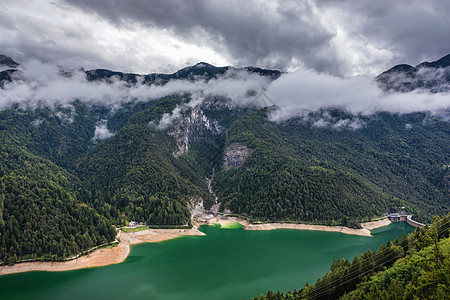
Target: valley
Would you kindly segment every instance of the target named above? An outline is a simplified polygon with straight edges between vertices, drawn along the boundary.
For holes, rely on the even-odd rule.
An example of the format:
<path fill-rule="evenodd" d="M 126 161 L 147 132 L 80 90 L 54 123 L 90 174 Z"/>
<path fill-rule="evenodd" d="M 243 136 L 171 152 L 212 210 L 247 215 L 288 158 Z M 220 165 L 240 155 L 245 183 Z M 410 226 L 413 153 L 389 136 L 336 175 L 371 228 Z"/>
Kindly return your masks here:
<path fill-rule="evenodd" d="M 271 289 L 284 290 L 298 288 L 326 273 L 333 258 L 340 257 L 350 258 L 370 248 L 375 252 L 377 248 L 414 230 L 404 223 L 392 223 L 381 216 L 404 209 L 419 222 L 427 224 L 449 212 L 450 170 L 450 127 L 447 110 L 398 113 L 380 110 L 369 113 L 355 113 L 343 107 L 327 106 L 281 118 L 287 108 L 274 103 L 265 91 L 285 77 L 281 72 L 250 67 L 244 68 L 221 67 L 200 63 L 171 74 L 138 74 L 115 72 L 103 69 L 70 71 L 53 74 L 56 79 L 71 84 L 82 84 L 87 90 L 118 91 L 120 97 L 107 93 L 108 101 L 80 98 L 65 101 L 38 99 L 12 101 L 0 111 L 0 276 L 0 285 L 14 283 L 5 296 L 29 297 L 18 290 L 21 280 L 32 280 L 38 290 L 41 274 L 27 271 L 72 271 L 60 273 L 71 282 L 71 274 L 99 274 L 97 278 L 122 276 L 122 271 L 102 271 L 129 269 L 125 274 L 144 273 L 155 281 L 150 283 L 132 275 L 120 277 L 138 293 L 139 288 L 159 290 L 153 282 L 159 282 L 165 289 L 156 293 L 157 297 L 196 298 L 190 287 L 200 288 L 189 273 L 209 274 L 211 260 L 216 261 L 233 252 L 233 256 L 221 263 L 220 280 L 224 285 L 235 284 L 250 298 Z M 423 78 L 407 77 L 400 66 L 373 79 L 388 94 L 424 92 Z M 2 92 L 7 94 L 30 84 L 34 90 L 47 89 L 47 85 L 31 77 L 17 64 L 0 74 Z M 133 264 L 135 250 L 151 269 L 161 270 L 158 259 L 171 271 L 184 264 L 180 275 L 167 273 L 166 281 L 175 276 L 179 295 L 171 295 L 168 282 L 160 282 L 156 274 Z M 205 298 L 218 292 L 224 299 L 228 295 L 212 276 L 199 276 L 199 281 L 209 282 L 211 289 L 202 291 Z M 282 256 L 284 250 L 293 258 L 299 250 L 302 259 L 318 255 L 313 267 L 307 260 L 297 260 L 292 270 Z M 422 76 L 423 70 L 440 72 L 447 60 L 443 58 L 436 64 L 418 66 L 414 76 Z M 270 272 L 260 268 L 250 250 L 267 247 L 267 252 L 258 257 L 271 266 Z M 235 282 L 232 270 L 248 263 L 250 268 Z M 439 77 L 439 89 L 429 90 L 430 95 L 443 95 L 446 76 Z M 411 80 L 411 84 L 390 87 L 398 76 Z M 147 250 L 158 255 L 161 246 L 167 257 L 150 258 L 146 256 Z M 73 260 L 68 260 L 100 245 L 108 246 Z M 249 280 L 254 283 L 248 290 L 238 284 L 238 280 Z M 58 283 L 38 296 L 43 297 L 61 287 Z M 74 275 L 73 280 L 89 287 L 82 275 Z M 329 252 L 323 243 L 328 239 L 336 242 Z M 256 270 L 265 276 L 248 279 Z M 151 228 L 137 231 L 135 223 Z M 42 278 L 54 279 L 54 273 L 50 272 Z M 141 287 L 131 284 L 129 280 L 143 283 Z M 397 252 L 397 244 L 386 248 Z M 294 273 L 305 266 L 307 271 Z M 311 242 L 311 248 L 301 248 Z M 73 292 L 73 297 L 84 296 Z"/>

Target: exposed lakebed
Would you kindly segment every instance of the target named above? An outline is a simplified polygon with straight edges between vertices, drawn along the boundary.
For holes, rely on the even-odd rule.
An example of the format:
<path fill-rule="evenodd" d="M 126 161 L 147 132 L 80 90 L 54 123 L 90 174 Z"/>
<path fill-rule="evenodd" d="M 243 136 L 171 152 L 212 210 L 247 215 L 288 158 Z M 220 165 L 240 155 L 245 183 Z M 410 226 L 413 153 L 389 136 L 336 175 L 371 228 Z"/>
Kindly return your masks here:
<path fill-rule="evenodd" d="M 204 226 L 200 228 L 207 236 L 188 236 L 157 243 L 147 243 L 132 246 L 130 255 L 123 263 L 104 267 L 62 272 L 32 272 L 0 276 L 0 299 L 192 299 L 246 299 L 266 293 L 268 289 L 284 291 L 301 288 L 306 282 L 312 283 L 320 276 L 325 274 L 334 258 L 343 257 L 351 260 L 355 254 L 360 254 L 369 248 L 375 250 L 382 244 L 401 236 L 405 232 L 412 232 L 413 228 L 402 222 L 372 230 L 373 237 L 365 237 L 332 232 L 297 230 L 246 231 L 232 225 L 227 228 L 216 226 Z"/>

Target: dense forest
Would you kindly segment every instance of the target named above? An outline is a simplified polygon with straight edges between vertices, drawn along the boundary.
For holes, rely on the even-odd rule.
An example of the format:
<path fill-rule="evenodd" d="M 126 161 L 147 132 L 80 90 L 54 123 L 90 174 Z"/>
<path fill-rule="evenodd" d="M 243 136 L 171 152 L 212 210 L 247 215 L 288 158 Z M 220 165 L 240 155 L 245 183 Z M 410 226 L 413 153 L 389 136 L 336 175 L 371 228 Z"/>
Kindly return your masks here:
<path fill-rule="evenodd" d="M 329 120 L 352 120 L 353 116 L 337 110 L 325 111 L 321 114 L 309 116 L 313 120 L 295 119 L 280 123 L 267 121 L 268 110 L 261 110 L 240 117 L 232 123 L 228 131 L 227 145 L 238 142 L 253 150 L 243 166 L 218 173 L 215 178 L 214 187 L 224 207 L 232 211 L 246 214 L 258 220 L 284 220 L 332 223 L 349 223 L 353 224 L 372 216 L 381 215 L 389 209 L 394 210 L 402 205 L 424 222 L 430 222 L 432 217 L 449 211 L 448 193 L 450 172 L 447 163 L 450 159 L 449 123 L 426 114 L 420 113 L 399 116 L 385 113 L 358 119 L 363 125 L 357 130 L 346 128 L 339 129 L 314 127 L 312 123 L 326 115 Z"/>
<path fill-rule="evenodd" d="M 85 157 L 80 160 L 78 169 L 80 176 L 84 181 L 89 183 L 89 190 L 93 192 L 90 198 L 95 208 L 105 202 L 126 212 L 131 219 L 158 225 L 185 225 L 190 221 L 190 215 L 186 205 L 190 197 L 200 197 L 208 201 L 212 201 L 207 189 L 207 183 L 204 176 L 201 172 L 196 172 L 195 165 L 186 157 L 176 158 L 173 154 L 175 147 L 175 141 L 173 137 L 149 124 L 160 116 L 164 112 L 171 112 L 176 105 L 182 102 L 183 98 L 166 98 L 156 102 L 153 106 L 133 114 L 129 121 L 112 137 L 94 149 Z"/>
<path fill-rule="evenodd" d="M 76 188 L 80 183 L 77 179 L 58 166 L 45 159 L 40 158 L 19 147 L 1 144 L 0 149 L 2 160 L 0 168 L 0 261 L 11 263 L 25 259 L 61 260 L 70 257 L 94 246 L 112 241 L 116 234 L 111 222 L 92 208 L 79 200 Z"/>
<path fill-rule="evenodd" d="M 442 218 L 436 217 L 429 228 L 420 228 L 408 235 L 382 246 L 376 251 L 368 251 L 350 261 L 346 259 L 335 259 L 330 267 L 330 271 L 323 277 L 318 279 L 314 285 L 307 285 L 301 289 L 284 293 L 270 291 L 266 294 L 254 299 L 342 299 L 350 300 L 363 299 L 447 299 L 450 292 L 450 213 Z"/>

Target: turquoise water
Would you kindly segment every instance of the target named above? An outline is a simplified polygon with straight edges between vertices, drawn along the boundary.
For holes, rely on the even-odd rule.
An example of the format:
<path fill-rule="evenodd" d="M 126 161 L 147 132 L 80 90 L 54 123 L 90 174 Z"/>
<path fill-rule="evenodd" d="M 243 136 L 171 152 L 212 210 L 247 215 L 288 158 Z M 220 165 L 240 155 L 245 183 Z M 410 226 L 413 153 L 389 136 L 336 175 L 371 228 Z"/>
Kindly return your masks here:
<path fill-rule="evenodd" d="M 329 232 L 295 230 L 245 231 L 241 229 L 224 229 L 217 226 L 201 226 L 201 231 L 205 232 L 207 236 L 188 236 L 157 243 L 149 243 L 132 246 L 130 255 L 123 263 L 104 267 L 62 272 L 32 272 L 0 276 L 0 299 L 247 299 L 266 293 L 268 289 L 284 291 L 301 288 L 306 282 L 312 283 L 327 272 L 332 261 L 336 257 L 351 259 L 369 248 L 375 251 L 381 244 L 414 230 L 405 223 L 399 222 L 372 231 L 373 237 L 365 237 Z"/>

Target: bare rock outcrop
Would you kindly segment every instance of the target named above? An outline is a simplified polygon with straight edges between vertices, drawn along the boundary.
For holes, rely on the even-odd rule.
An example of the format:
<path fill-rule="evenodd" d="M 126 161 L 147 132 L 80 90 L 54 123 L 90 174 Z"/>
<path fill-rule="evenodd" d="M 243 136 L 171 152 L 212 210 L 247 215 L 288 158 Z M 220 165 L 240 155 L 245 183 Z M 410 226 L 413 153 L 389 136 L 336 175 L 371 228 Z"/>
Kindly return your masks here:
<path fill-rule="evenodd" d="M 224 170 L 229 170 L 230 168 L 237 167 L 243 165 L 248 156 L 252 153 L 253 150 L 242 144 L 238 143 L 231 143 L 227 148 L 226 155 L 225 153 L 224 160 L 224 167 L 223 165 Z"/>

